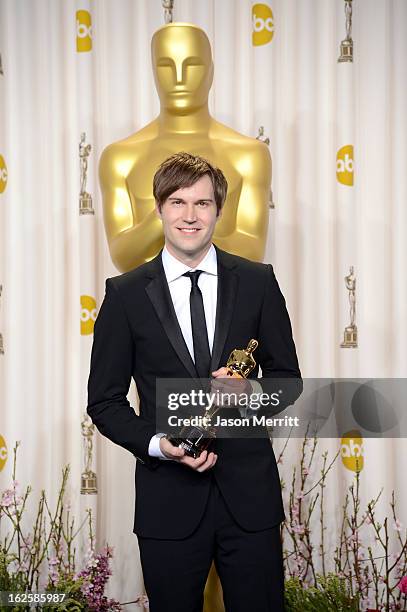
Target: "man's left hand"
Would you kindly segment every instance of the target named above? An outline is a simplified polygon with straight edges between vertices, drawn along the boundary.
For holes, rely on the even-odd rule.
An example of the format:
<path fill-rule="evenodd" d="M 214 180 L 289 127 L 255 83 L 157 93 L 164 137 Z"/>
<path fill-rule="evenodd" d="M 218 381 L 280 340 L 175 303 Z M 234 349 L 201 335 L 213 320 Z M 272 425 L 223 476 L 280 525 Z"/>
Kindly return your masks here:
<path fill-rule="evenodd" d="M 222 367 L 212 373 L 214 380 L 211 381 L 211 391 L 214 393 L 218 392 L 219 396 L 223 394 L 236 394 L 238 400 L 240 395 L 244 395 L 248 399 L 252 391 L 252 387 L 249 381 L 245 377 L 231 376 L 227 367 Z M 232 404 L 222 403 L 222 406 L 226 407 Z"/>

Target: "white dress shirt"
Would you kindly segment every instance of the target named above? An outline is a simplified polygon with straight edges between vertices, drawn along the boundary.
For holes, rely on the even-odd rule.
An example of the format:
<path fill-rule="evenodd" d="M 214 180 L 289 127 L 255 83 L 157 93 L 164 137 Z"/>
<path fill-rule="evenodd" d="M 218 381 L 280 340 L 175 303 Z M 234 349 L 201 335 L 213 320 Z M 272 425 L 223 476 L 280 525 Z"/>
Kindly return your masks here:
<path fill-rule="evenodd" d="M 202 271 L 198 279 L 198 285 L 202 294 L 210 351 L 212 351 L 214 337 L 216 314 L 218 277 L 217 272 L 217 258 L 215 249 L 212 244 L 208 252 L 196 268 L 191 268 L 177 259 L 164 247 L 162 254 L 162 261 L 176 315 L 184 338 L 193 361 L 194 355 L 190 308 L 191 279 L 182 275 L 186 272 L 196 270 Z M 153 436 L 149 444 L 148 452 L 150 456 L 167 459 L 161 451 L 159 444 L 160 438 L 165 434 L 158 434 Z"/>

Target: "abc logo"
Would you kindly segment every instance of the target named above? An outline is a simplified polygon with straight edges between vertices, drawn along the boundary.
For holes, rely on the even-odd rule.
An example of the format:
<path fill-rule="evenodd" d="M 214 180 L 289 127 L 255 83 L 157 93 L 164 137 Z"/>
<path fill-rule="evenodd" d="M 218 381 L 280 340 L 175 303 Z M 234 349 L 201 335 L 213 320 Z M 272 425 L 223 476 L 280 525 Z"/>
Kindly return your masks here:
<path fill-rule="evenodd" d="M 0 436 L 0 471 L 3 469 L 6 463 L 8 455 L 8 453 L 5 440 L 1 434 Z"/>
<path fill-rule="evenodd" d="M 86 295 L 81 295 L 81 335 L 89 335 L 93 333 L 94 329 L 94 325 L 96 318 L 97 313 L 96 308 L 96 302 L 94 298 Z"/>
<path fill-rule="evenodd" d="M 354 182 L 354 152 L 353 145 L 347 145 L 338 150 L 337 155 L 337 159 L 336 163 L 337 167 L 336 172 L 337 176 L 337 180 L 342 184 L 350 186 L 353 186 Z"/>
<path fill-rule="evenodd" d="M 7 168 L 5 161 L 2 155 L 0 155 L 0 193 L 4 192 L 6 188 L 7 184 L 8 175 Z"/>
<path fill-rule="evenodd" d="M 89 12 L 85 10 L 78 10 L 76 13 L 76 30 L 77 36 L 76 40 L 77 44 L 77 52 L 86 52 L 91 51 L 92 47 L 92 35 L 91 16 Z"/>
<path fill-rule="evenodd" d="M 345 467 L 350 470 L 356 472 L 360 472 L 364 466 L 364 456 L 363 439 L 360 432 L 361 431 L 353 430 L 342 436 L 341 443 L 341 451 L 342 461 Z"/>
<path fill-rule="evenodd" d="M 271 9 L 267 4 L 257 3 L 252 6 L 252 24 L 253 28 L 252 37 L 252 43 L 254 46 L 258 46 L 266 44 L 272 40 L 274 33 L 273 14 Z"/>

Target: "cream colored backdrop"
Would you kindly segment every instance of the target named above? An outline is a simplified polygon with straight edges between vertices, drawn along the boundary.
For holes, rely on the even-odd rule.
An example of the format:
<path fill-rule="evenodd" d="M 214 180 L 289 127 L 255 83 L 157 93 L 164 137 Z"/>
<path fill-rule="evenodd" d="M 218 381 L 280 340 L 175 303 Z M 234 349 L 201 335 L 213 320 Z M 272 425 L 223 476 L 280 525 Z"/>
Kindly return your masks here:
<path fill-rule="evenodd" d="M 0 75 L 0 281 L 3 286 L 0 310 L 0 329 L 4 342 L 4 354 L 0 355 L 0 454 L 0 489 L 8 487 L 11 470 L 11 451 L 15 440 L 20 440 L 19 480 L 55 495 L 62 466 L 71 463 L 71 503 L 78 516 L 89 505 L 95 509 L 99 544 L 106 540 L 116 548 L 111 593 L 123 602 L 143 592 L 136 540 L 131 534 L 134 502 L 133 483 L 134 459 L 98 436 L 96 458 L 99 492 L 95 497 L 79 495 L 83 458 L 80 422 L 86 406 L 86 388 L 94 316 L 104 296 L 104 278 L 117 274 L 109 258 L 104 235 L 101 201 L 97 180 L 97 161 L 104 146 L 141 128 L 159 112 L 150 64 L 150 42 L 153 31 L 163 24 L 161 0 L 0 0 L 0 50 L 4 75 Z M 338 64 L 339 44 L 345 36 L 344 0 L 269 0 L 266 4 L 272 12 L 268 41 L 252 46 L 252 2 L 245 0 L 175 0 L 174 20 L 196 23 L 206 31 L 213 46 L 215 76 L 210 101 L 214 117 L 248 135 L 255 136 L 261 124 L 270 140 L 275 209 L 271 209 L 266 261 L 272 262 L 287 300 L 304 376 L 405 377 L 407 354 L 407 2 L 403 0 L 353 0 L 354 64 Z M 366 500 L 385 487 L 383 510 L 393 488 L 397 491 L 402 516 L 407 516 L 407 496 L 404 485 L 407 456 L 405 440 L 365 441 L 365 464 L 360 483 Z M 352 264 L 356 267 L 359 349 L 340 349 L 344 327 L 349 324 L 348 298 L 343 279 Z M 93 196 L 94 215 L 79 215 L 79 139 L 82 131 L 91 145 L 87 189 Z M 340 506 L 342 494 L 354 474 L 338 464 L 335 489 L 329 496 L 333 508 Z M 76 10 L 89 11 L 92 37 L 81 25 L 79 42 L 89 49 L 77 52 Z M 336 174 L 338 150 L 353 144 L 354 160 L 348 157 L 342 173 Z M 282 477 L 289 478 L 291 464 L 285 459 Z M 325 443 L 333 451 L 339 443 L 335 440 Z"/>

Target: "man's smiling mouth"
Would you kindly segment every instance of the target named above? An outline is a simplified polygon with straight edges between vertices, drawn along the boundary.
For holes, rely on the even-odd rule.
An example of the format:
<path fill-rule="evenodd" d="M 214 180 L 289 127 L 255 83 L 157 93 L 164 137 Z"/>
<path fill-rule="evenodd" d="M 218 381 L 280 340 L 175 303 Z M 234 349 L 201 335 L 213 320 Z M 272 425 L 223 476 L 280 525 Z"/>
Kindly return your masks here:
<path fill-rule="evenodd" d="M 195 233 L 201 230 L 199 229 L 201 228 L 178 228 L 181 232 L 190 234 Z"/>

